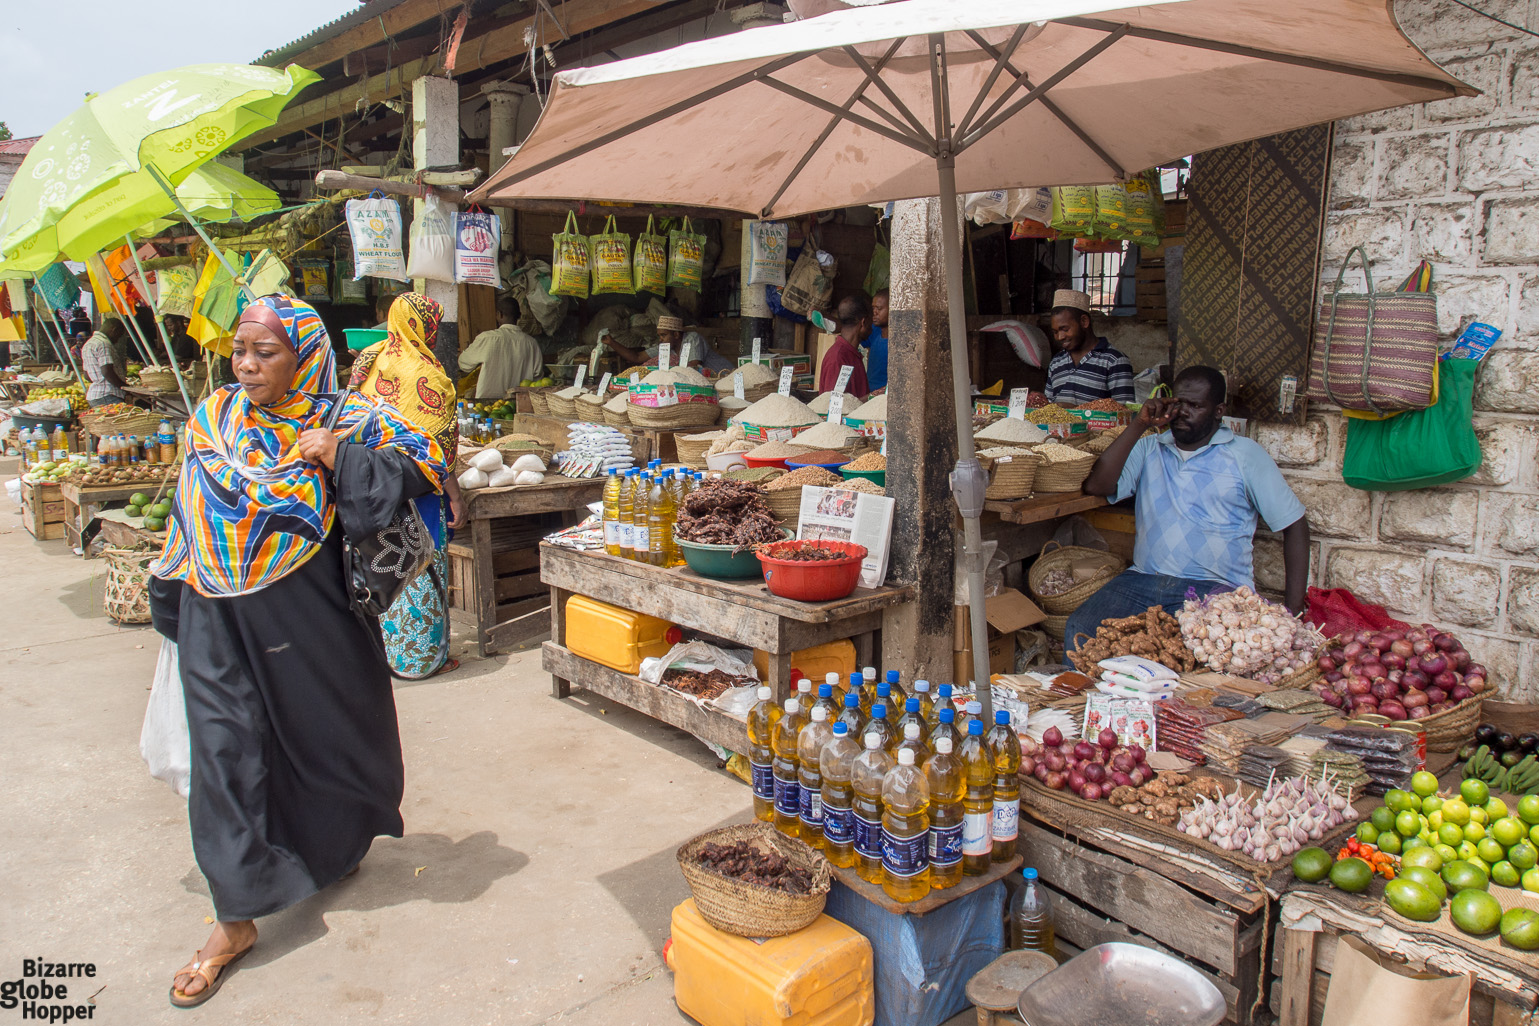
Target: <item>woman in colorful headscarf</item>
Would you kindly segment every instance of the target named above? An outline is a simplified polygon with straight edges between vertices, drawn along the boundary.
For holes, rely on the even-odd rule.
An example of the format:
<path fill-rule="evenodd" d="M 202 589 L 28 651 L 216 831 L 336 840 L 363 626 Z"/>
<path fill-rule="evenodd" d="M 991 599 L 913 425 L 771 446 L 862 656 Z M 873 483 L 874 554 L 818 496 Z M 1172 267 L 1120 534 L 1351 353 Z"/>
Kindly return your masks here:
<path fill-rule="evenodd" d="M 360 352 L 352 368 L 351 387 L 395 408 L 408 422 L 435 438 L 449 459 L 457 450 L 456 390 L 432 351 L 443 313 L 440 303 L 418 293 L 405 293 L 396 298 L 387 312 L 387 339 Z M 437 545 L 432 570 L 417 577 L 380 620 L 387 656 L 395 676 L 417 681 L 458 665 L 449 655 L 447 531 L 444 524 L 457 529 L 463 525 L 464 511 L 456 478 L 448 476 L 444 495 L 422 495 L 415 502 Z"/>
<path fill-rule="evenodd" d="M 178 644 L 191 748 L 190 824 L 194 853 L 210 888 L 218 921 L 207 943 L 173 979 L 171 1004 L 188 1008 L 210 999 L 257 937 L 253 920 L 294 904 L 355 869 L 377 835 L 400 836 L 403 763 L 389 671 L 376 626 L 353 612 L 343 574 L 342 533 L 360 538 L 387 525 L 401 502 L 440 490 L 448 469 L 439 443 L 393 411 L 357 394 L 348 399 L 334 432 L 321 426 L 337 398 L 331 341 L 312 306 L 275 294 L 243 310 L 234 336 L 232 366 L 239 384 L 218 389 L 196 409 L 186 429 L 185 455 L 163 553 L 151 568 L 150 596 L 156 629 Z"/>

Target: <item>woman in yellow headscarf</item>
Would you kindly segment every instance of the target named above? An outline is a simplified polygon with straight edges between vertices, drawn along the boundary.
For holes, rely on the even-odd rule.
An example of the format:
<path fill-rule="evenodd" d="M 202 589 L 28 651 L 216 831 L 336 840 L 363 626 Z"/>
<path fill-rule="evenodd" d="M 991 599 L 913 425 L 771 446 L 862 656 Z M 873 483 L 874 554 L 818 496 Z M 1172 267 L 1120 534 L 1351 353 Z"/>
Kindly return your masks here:
<path fill-rule="evenodd" d="M 387 319 L 388 338 L 360 352 L 352 368 L 351 387 L 395 408 L 407 421 L 436 440 L 452 464 L 458 441 L 455 388 L 432 350 L 443 314 L 440 303 L 418 293 L 404 293 L 393 301 Z M 392 673 L 403 679 L 418 680 L 458 665 L 449 655 L 449 623 L 447 609 L 447 529 L 464 526 L 464 507 L 458 484 L 452 473 L 447 476 L 444 494 L 425 495 L 418 500 L 419 513 L 437 541 L 437 551 L 429 572 L 419 576 L 379 620 Z"/>

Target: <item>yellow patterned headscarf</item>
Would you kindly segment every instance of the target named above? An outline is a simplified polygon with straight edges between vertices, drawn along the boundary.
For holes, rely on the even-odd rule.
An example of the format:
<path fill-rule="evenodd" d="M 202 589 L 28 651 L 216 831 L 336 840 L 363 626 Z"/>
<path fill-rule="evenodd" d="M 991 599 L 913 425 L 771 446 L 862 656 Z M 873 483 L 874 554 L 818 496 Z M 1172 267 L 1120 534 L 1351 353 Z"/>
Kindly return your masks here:
<path fill-rule="evenodd" d="M 355 370 L 352 387 L 396 408 L 407 421 L 434 438 L 451 458 L 457 444 L 456 391 L 432 350 L 443 314 L 440 304 L 420 293 L 404 293 L 393 301 L 387 320 L 388 338 L 360 353 L 360 365 L 367 368 L 361 375 Z"/>

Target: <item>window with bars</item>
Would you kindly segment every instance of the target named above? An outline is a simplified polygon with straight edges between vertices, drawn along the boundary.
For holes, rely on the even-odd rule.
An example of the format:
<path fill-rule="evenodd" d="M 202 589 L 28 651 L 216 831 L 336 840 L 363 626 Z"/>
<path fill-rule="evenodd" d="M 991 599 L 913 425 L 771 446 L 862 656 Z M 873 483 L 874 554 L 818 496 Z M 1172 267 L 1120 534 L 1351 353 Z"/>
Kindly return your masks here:
<path fill-rule="evenodd" d="M 1114 252 L 1074 252 L 1070 288 L 1085 292 L 1089 296 L 1092 310 L 1110 315 L 1118 306 L 1118 296 L 1128 244 L 1124 242 Z"/>

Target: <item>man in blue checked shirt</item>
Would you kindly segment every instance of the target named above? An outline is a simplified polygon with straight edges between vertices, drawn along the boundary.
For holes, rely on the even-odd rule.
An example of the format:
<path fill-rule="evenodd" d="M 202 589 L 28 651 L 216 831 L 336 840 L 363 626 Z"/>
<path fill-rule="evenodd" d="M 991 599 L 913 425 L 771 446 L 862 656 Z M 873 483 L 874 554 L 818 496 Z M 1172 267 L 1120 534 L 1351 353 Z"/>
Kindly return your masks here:
<path fill-rule="evenodd" d="M 1050 324 L 1056 352 L 1049 362 L 1045 392 L 1049 401 L 1065 407 L 1072 407 L 1108 398 L 1120 403 L 1132 404 L 1135 400 L 1133 368 L 1128 357 L 1093 332 L 1090 313 L 1090 298 L 1085 292 L 1061 289 L 1055 292 Z"/>
<path fill-rule="evenodd" d="M 1175 614 L 1192 588 L 1199 597 L 1224 587 L 1253 586 L 1252 541 L 1259 520 L 1282 534 L 1285 571 L 1285 605 L 1297 614 L 1304 611 L 1308 568 L 1309 534 L 1303 505 L 1292 492 L 1273 461 L 1260 446 L 1220 425 L 1225 412 L 1226 384 L 1219 370 L 1193 365 L 1175 376 L 1172 398 L 1152 398 L 1098 460 L 1084 486 L 1087 493 L 1105 496 L 1114 502 L 1135 496 L 1136 537 L 1133 566 L 1107 583 L 1070 616 L 1066 630 L 1070 651 L 1079 632 L 1093 637 L 1102 620 L 1139 614 L 1156 605 Z"/>

